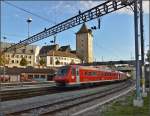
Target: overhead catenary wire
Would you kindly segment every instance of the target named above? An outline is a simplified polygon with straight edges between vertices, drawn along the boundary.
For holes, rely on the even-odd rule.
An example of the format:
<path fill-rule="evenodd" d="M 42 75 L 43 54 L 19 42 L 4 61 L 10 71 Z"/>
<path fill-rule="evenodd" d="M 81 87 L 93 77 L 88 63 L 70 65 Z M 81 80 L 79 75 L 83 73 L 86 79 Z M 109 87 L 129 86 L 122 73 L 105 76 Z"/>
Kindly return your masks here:
<path fill-rule="evenodd" d="M 26 9 L 19 7 L 16 5 L 7 1 L 2 1 L 5 2 L 7 4 L 16 8 L 27 13 L 32 14 L 32 15 L 37 17 L 45 21 L 50 22 L 54 24 L 55 22 L 44 17 L 30 11 Z"/>
<path fill-rule="evenodd" d="M 28 13 L 38 18 L 42 19 L 42 20 L 50 23 L 56 25 L 56 20 L 54 21 L 48 19 L 42 16 L 32 12 L 26 9 L 20 7 L 14 4 L 7 1 L 2 1 L 5 3 L 20 10 L 24 12 Z M 70 32 L 75 33 L 73 30 L 69 30 Z M 5 35 L 6 35 L 6 34 L 5 33 Z M 8 35 L 8 34 L 7 33 L 7 35 Z"/>
<path fill-rule="evenodd" d="M 115 50 L 111 50 L 107 48 L 102 46 L 103 45 L 100 45 L 96 42 L 94 40 L 94 45 L 95 43 L 97 48 L 98 47 L 100 49 L 104 49 L 104 50 L 109 52 L 107 53 L 111 52 L 111 55 L 112 53 L 115 57 L 116 55 L 116 58 L 120 58 L 118 54 L 115 52 L 113 51 Z"/>

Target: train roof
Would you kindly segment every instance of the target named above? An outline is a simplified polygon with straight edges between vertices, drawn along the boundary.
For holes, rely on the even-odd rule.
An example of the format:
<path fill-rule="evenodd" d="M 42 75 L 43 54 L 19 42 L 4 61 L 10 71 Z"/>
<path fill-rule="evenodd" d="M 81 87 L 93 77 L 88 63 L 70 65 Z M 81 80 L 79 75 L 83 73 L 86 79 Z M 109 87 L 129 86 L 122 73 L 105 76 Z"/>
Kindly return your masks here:
<path fill-rule="evenodd" d="M 119 71 L 115 71 L 106 66 L 89 66 L 75 65 L 69 65 L 72 67 L 80 67 L 81 69 L 85 69 L 89 70 L 87 69 L 94 70 L 102 71 L 113 72 L 111 71 L 116 72 L 117 72 Z"/>

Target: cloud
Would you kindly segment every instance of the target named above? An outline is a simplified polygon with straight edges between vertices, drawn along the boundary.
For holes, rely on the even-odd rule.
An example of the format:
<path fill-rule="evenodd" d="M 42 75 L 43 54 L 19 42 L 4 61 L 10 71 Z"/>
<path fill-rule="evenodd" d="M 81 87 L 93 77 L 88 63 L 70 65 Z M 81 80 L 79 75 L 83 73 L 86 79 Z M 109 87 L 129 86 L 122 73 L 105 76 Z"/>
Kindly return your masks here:
<path fill-rule="evenodd" d="M 98 5 L 102 3 L 102 1 L 95 1 L 89 0 L 91 1 L 80 1 L 80 6 L 82 9 L 80 10 L 86 10 Z M 116 13 L 123 14 L 127 14 L 132 15 L 133 13 L 132 9 L 128 6 L 128 7 L 123 8 L 117 11 L 116 12 Z M 149 14 L 149 1 L 143 1 L 143 8 L 144 14 Z"/>
<path fill-rule="evenodd" d="M 150 1 L 143 1 L 143 6 L 144 12 L 145 14 L 149 14 L 149 7 L 150 9 L 149 4 Z"/>
<path fill-rule="evenodd" d="M 122 14 L 126 14 L 133 15 L 133 9 L 132 11 L 131 7 L 127 6 L 129 7 L 123 8 L 117 11 L 117 13 Z M 144 14 L 149 14 L 149 1 L 143 1 L 143 10 Z"/>
<path fill-rule="evenodd" d="M 102 1 L 95 1 L 89 0 L 91 1 L 80 1 L 80 6 L 82 9 L 80 10 L 84 10 L 89 9 L 98 5 L 102 3 Z M 104 2 L 104 1 L 103 0 L 103 2 Z"/>

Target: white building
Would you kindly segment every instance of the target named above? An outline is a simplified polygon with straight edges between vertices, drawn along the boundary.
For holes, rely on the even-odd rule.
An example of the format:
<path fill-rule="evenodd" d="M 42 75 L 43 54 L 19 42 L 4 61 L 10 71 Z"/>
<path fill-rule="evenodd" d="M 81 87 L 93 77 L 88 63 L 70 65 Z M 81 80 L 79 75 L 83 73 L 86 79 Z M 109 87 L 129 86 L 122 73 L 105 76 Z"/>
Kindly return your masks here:
<path fill-rule="evenodd" d="M 77 56 L 76 54 L 71 53 L 71 51 L 70 46 L 63 46 L 59 48 L 60 47 L 56 44 L 57 45 L 43 46 L 40 51 L 40 52 L 39 56 L 40 54 L 40 59 L 42 59 L 46 62 L 46 66 L 49 67 L 58 67 L 70 64 L 77 64 L 81 63 L 81 61 Z"/>

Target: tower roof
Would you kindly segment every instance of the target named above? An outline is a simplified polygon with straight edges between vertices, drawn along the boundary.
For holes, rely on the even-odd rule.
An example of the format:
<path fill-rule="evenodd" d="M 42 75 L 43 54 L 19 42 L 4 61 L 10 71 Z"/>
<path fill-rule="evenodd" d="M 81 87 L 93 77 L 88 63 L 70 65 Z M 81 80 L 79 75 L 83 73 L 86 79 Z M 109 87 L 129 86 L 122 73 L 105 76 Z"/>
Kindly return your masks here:
<path fill-rule="evenodd" d="M 88 29 L 85 23 L 84 23 L 80 29 L 76 34 L 85 33 L 92 33 L 91 29 Z"/>

